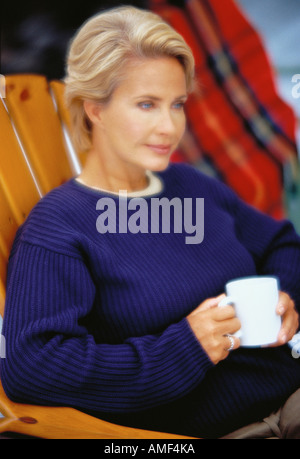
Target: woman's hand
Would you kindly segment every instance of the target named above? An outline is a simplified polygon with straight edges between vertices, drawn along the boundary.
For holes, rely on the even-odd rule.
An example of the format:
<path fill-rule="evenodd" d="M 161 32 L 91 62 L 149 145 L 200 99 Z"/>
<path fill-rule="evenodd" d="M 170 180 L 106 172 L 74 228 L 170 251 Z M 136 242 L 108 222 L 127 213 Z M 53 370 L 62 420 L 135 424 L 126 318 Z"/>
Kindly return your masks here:
<path fill-rule="evenodd" d="M 240 345 L 240 341 L 236 336 L 228 337 L 227 334 L 231 335 L 237 331 L 241 326 L 240 322 L 235 316 L 234 308 L 231 306 L 217 307 L 224 295 L 221 296 L 207 299 L 202 303 L 191 313 L 187 317 L 190 326 L 201 345 L 213 363 L 216 364 L 227 357 L 231 346 L 231 341 L 233 345 L 232 349 L 237 349 Z"/>
<path fill-rule="evenodd" d="M 277 314 L 281 316 L 282 320 L 282 325 L 278 337 L 278 342 L 271 346 L 279 346 L 284 344 L 291 340 L 294 335 L 297 331 L 299 326 L 299 315 L 295 308 L 295 304 L 294 302 L 287 293 L 280 291 L 279 294 L 279 299 L 276 310 Z"/>

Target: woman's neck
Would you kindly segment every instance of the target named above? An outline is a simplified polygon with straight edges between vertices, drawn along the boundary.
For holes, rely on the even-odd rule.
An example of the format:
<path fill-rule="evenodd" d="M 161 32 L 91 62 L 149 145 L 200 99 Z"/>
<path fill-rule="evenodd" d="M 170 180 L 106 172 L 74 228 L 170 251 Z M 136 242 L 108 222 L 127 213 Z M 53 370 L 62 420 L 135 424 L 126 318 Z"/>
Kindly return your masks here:
<path fill-rule="evenodd" d="M 113 164 L 105 163 L 101 161 L 101 156 L 95 151 L 91 150 L 87 155 L 86 162 L 79 176 L 78 177 L 79 181 L 90 187 L 117 193 L 121 190 L 126 190 L 128 193 L 143 190 L 147 187 L 149 182 L 146 171 L 139 169 L 126 169 L 124 166 L 122 169 Z"/>

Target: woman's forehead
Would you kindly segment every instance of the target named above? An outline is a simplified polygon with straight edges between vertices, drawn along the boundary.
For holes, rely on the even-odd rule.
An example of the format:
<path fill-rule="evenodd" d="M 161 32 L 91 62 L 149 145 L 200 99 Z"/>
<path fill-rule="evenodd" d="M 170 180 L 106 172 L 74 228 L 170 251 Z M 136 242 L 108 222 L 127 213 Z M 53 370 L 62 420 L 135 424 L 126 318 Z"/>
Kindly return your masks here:
<path fill-rule="evenodd" d="M 185 75 L 183 67 L 176 58 L 170 57 L 162 57 L 160 58 L 152 58 L 134 59 L 130 60 L 123 70 L 123 75 L 121 83 L 118 87 L 119 91 L 125 90 L 123 91 L 129 90 L 134 93 L 142 92 L 146 91 L 147 95 L 154 91 L 153 96 L 159 97 L 155 92 L 170 90 L 178 92 L 178 96 L 185 96 L 187 92 Z"/>

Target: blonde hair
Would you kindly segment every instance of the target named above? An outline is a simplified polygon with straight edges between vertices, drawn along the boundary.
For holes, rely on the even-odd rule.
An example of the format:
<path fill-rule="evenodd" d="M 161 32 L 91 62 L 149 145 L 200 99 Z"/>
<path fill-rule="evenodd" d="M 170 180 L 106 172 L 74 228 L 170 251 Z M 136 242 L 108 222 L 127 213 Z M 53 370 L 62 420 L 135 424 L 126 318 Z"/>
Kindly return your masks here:
<path fill-rule="evenodd" d="M 149 11 L 129 6 L 124 6 L 102 12 L 94 16 L 84 23 L 71 42 L 68 52 L 65 97 L 67 106 L 70 112 L 74 146 L 80 151 L 88 150 L 91 145 L 91 124 L 85 113 L 83 105 L 84 100 L 91 100 L 106 104 L 110 99 L 114 90 L 121 82 L 126 64 L 133 58 L 175 57 L 180 62 L 184 70 L 188 92 L 192 90 L 194 78 L 194 58 L 191 50 L 182 37 L 158 15 Z"/>

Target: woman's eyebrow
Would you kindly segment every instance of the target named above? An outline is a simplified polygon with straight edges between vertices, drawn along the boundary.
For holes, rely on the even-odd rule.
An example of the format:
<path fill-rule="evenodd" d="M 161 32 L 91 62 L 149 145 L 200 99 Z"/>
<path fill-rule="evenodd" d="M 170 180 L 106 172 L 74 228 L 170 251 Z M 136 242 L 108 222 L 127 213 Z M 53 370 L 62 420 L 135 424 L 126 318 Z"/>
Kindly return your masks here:
<path fill-rule="evenodd" d="M 160 101 L 163 99 L 160 97 L 149 94 L 143 94 L 138 96 L 134 99 L 148 99 L 156 101 Z M 174 101 L 182 100 L 186 100 L 188 98 L 187 94 L 185 94 L 174 98 Z"/>
<path fill-rule="evenodd" d="M 149 99 L 157 101 L 160 101 L 161 99 L 162 98 L 153 95 L 147 94 L 142 94 L 138 96 L 137 95 L 136 99 Z"/>

